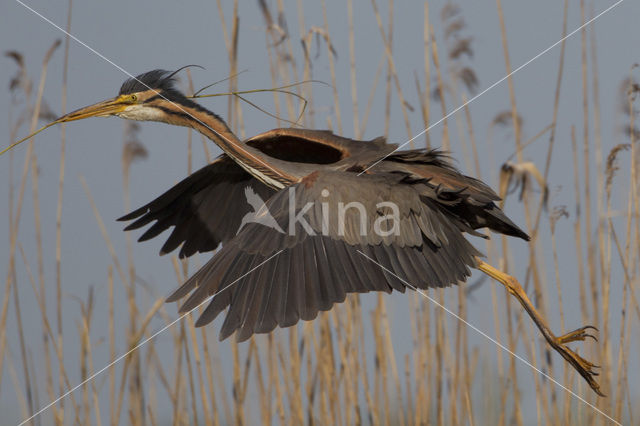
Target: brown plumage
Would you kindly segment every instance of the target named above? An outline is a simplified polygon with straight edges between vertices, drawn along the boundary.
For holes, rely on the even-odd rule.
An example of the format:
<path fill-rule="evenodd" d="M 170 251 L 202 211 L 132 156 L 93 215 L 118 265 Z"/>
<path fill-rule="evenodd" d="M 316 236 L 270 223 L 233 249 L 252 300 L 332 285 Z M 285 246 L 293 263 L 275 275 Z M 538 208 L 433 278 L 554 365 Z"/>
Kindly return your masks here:
<path fill-rule="evenodd" d="M 286 153 L 288 161 L 296 162 L 308 156 L 307 144 L 312 146 L 317 157 L 335 159 L 343 164 L 335 170 L 318 171 L 311 182 L 305 181 L 293 185 L 296 215 L 308 202 L 312 205 L 305 217 L 315 235 L 311 235 L 298 223 L 293 236 L 255 222 L 250 223 L 236 235 L 241 219 L 251 209 L 242 193 L 248 185 L 265 201 L 269 212 L 285 231 L 289 226 L 289 188 L 275 191 L 254 178 L 225 155 L 190 176 L 150 203 L 119 220 L 135 220 L 126 230 L 137 229 L 155 221 L 139 240 L 147 240 L 172 227 L 172 231 L 161 252 L 166 253 L 182 245 L 180 256 L 213 250 L 222 242 L 223 247 L 211 260 L 168 298 L 171 302 L 190 295 L 181 307 L 182 313 L 191 310 L 211 296 L 217 294 L 196 324 L 203 325 L 211 321 L 223 310 L 230 307 L 220 334 L 222 340 L 239 329 L 238 340 L 245 340 L 255 333 L 271 332 L 276 326 L 287 327 L 302 319 L 314 319 L 319 310 L 327 310 L 344 299 L 347 293 L 377 291 L 405 290 L 404 283 L 380 268 L 375 268 L 360 251 L 418 288 L 445 287 L 466 280 L 480 253 L 464 238 L 464 233 L 477 234 L 476 229 L 484 227 L 528 240 L 528 236 L 507 218 L 495 204 L 499 197 L 481 181 L 460 174 L 441 152 L 424 150 L 402 151 L 384 157 L 389 150 L 382 140 L 358 141 L 340 137 L 329 132 L 291 129 L 277 129 L 252 138 L 248 142 L 258 149 Z M 374 222 L 382 213 L 375 207 L 379 199 L 398 205 L 401 219 L 399 234 L 383 238 L 373 231 Z M 340 232 L 337 216 L 340 202 L 345 205 L 351 202 L 361 202 L 369 216 L 362 233 L 360 213 L 354 209 L 346 210 L 344 232 Z M 328 233 L 322 230 L 322 203 L 327 204 L 329 215 Z M 250 274 L 244 274 L 282 250 L 278 255 L 291 260 L 287 263 L 275 258 Z M 347 171 L 357 165 L 358 170 L 382 159 L 366 174 Z M 288 150 L 276 148 L 282 135 Z M 333 149 L 344 153 L 343 158 L 336 156 Z M 362 156 L 370 157 L 363 164 Z"/>
<path fill-rule="evenodd" d="M 276 129 L 241 142 L 220 117 L 180 93 L 173 85 L 174 73 L 155 70 L 125 82 L 117 97 L 72 112 L 45 126 L 96 116 L 117 116 L 128 119 L 158 121 L 195 129 L 215 142 L 224 152 L 217 160 L 196 172 L 148 204 L 121 218 L 126 221 L 136 220 L 125 229 L 138 229 L 154 222 L 139 239 L 147 240 L 172 229 L 160 252 L 167 253 L 179 248 L 181 258 L 221 247 L 208 262 L 169 297 L 168 302 L 187 297 L 180 310 L 186 312 L 210 300 L 196 325 L 209 324 L 221 311 L 228 309 L 220 334 L 222 340 L 237 331 L 238 340 L 310 319 L 344 300 L 348 293 L 405 291 L 406 287 L 421 289 L 447 286 L 465 281 L 475 267 L 504 285 L 531 317 L 549 344 L 583 376 L 595 392 L 602 395 L 594 378 L 596 366 L 575 353 L 566 344 L 592 337 L 589 325 L 559 337 L 553 334 L 516 279 L 483 262 L 478 251 L 467 241 L 464 234 L 481 235 L 477 230 L 483 228 L 528 240 L 528 236 L 506 216 L 495 203 L 499 198 L 487 185 L 456 170 L 443 153 L 432 150 L 396 151 L 397 147 L 380 138 L 369 141 L 356 141 L 324 131 L 301 129 Z"/>

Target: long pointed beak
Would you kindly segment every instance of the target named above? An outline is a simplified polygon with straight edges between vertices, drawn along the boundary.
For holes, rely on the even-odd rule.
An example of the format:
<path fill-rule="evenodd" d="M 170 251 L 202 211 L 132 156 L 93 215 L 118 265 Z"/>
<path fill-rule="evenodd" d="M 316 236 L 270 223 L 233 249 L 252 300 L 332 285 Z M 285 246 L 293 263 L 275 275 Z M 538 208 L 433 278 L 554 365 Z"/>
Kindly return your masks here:
<path fill-rule="evenodd" d="M 129 105 L 123 102 L 120 97 L 117 97 L 112 99 L 107 100 L 76 110 L 58 118 L 52 124 L 74 121 L 92 117 L 99 117 L 110 116 L 122 111 Z"/>
<path fill-rule="evenodd" d="M 124 110 L 129 104 L 119 97 L 110 99 L 73 111 L 58 118 L 52 122 L 44 126 L 28 136 L 18 141 L 13 143 L 6 148 L 0 151 L 0 156 L 17 145 L 31 138 L 42 131 L 56 124 L 66 122 L 74 121 L 92 117 L 101 117 L 114 115 Z"/>

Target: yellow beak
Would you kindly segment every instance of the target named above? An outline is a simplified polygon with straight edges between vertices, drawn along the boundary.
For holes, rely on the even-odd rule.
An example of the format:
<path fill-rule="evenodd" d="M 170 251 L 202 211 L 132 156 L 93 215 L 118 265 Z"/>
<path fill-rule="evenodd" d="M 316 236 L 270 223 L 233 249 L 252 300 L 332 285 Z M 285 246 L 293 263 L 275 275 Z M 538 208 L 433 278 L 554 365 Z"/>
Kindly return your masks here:
<path fill-rule="evenodd" d="M 125 101 L 120 95 L 118 97 L 100 102 L 74 111 L 64 115 L 46 125 L 24 138 L 10 145 L 0 152 L 0 156 L 17 145 L 31 138 L 42 131 L 56 124 L 66 122 L 74 121 L 92 117 L 102 117 L 114 115 L 124 110 L 130 103 Z"/>
<path fill-rule="evenodd" d="M 114 115 L 124 110 L 129 104 L 124 102 L 120 96 L 112 99 L 106 100 L 74 111 L 60 117 L 50 124 L 51 125 L 63 122 L 67 122 L 79 120 L 92 117 L 101 117 Z"/>

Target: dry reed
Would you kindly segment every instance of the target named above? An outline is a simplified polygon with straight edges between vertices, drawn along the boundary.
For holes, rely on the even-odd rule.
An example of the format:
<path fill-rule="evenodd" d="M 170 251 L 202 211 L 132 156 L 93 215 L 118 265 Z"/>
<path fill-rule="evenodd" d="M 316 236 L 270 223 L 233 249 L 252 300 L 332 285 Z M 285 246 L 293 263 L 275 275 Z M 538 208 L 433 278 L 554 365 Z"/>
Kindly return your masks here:
<path fill-rule="evenodd" d="M 396 324 L 385 294 L 377 297 L 374 309 L 364 308 L 362 296 L 350 295 L 345 302 L 311 322 L 237 344 L 233 339 L 220 344 L 211 338 L 215 324 L 197 331 L 191 314 L 166 332 L 172 352 L 152 340 L 126 357 L 123 362 L 61 401 L 30 424 L 260 424 L 417 424 L 606 424 L 606 419 L 538 375 L 523 371 L 515 358 L 489 346 L 479 346 L 461 321 L 454 321 L 417 294 L 408 294 L 409 324 Z M 600 379 L 609 399 L 598 398 L 589 393 L 570 368 L 549 352 L 520 310 L 492 283 L 490 292 L 494 337 L 564 384 L 614 418 L 632 423 L 638 417 L 636 389 L 629 382 L 628 373 L 639 367 L 633 342 L 640 318 L 637 296 L 640 230 L 640 186 L 635 125 L 637 106 L 632 78 L 627 83 L 625 107 L 626 140 L 606 153 L 602 138 L 595 30 L 587 26 L 581 33 L 582 124 L 558 122 L 566 44 L 561 43 L 551 107 L 551 124 L 526 142 L 513 79 L 507 78 L 509 110 L 498 112 L 490 125 L 513 130 L 517 167 L 528 168 L 523 149 L 549 131 L 544 167 L 530 163 L 546 187 L 550 175 L 557 136 L 568 132 L 573 155 L 574 205 L 551 206 L 549 219 L 545 218 L 546 195 L 536 199 L 531 186 L 523 185 L 521 206 L 532 241 L 527 255 L 516 260 L 506 238 L 486 245 L 489 260 L 505 269 L 526 273 L 527 288 L 542 313 L 552 313 L 559 332 L 579 320 L 600 327 L 599 343 L 586 345 L 588 356 L 603 367 Z M 0 314 L 0 330 L 15 327 L 18 349 L 9 351 L 6 332 L 0 333 L 0 386 L 5 369 L 16 392 L 20 415 L 25 419 L 97 370 L 96 353 L 106 353 L 111 361 L 149 337 L 159 321 L 168 324 L 173 320 L 158 296 L 139 280 L 130 234 L 126 234 L 125 259 L 118 254 L 108 233 L 87 182 L 80 179 L 111 260 L 105 275 L 107 318 L 97 318 L 95 296 L 89 287 L 87 299 L 78 299 L 81 314 L 76 320 L 77 346 L 63 346 L 63 306 L 61 241 L 65 236 L 62 218 L 66 136 L 62 125 L 54 253 L 46 253 L 42 244 L 37 159 L 32 141 L 28 144 L 16 194 L 12 183 L 8 201 L 10 230 L 8 266 Z M 376 95 L 383 94 L 384 134 L 389 134 L 391 115 L 400 115 L 409 139 L 414 124 L 425 128 L 437 119 L 436 109 L 445 117 L 448 105 L 465 104 L 479 83 L 473 67 L 474 43 L 464 22 L 464 9 L 449 2 L 441 12 L 440 31 L 426 1 L 424 5 L 423 65 L 410 84 L 401 80 L 394 54 L 394 1 L 388 1 L 384 12 L 374 0 L 370 3 L 380 39 L 377 47 L 380 58 L 367 98 L 358 95 L 357 28 L 352 0 L 346 3 L 347 41 L 341 45 L 335 40 L 325 1 L 321 2 L 323 16 L 311 25 L 305 21 L 304 2 L 297 2 L 298 31 L 303 47 L 300 51 L 286 21 L 295 15 L 281 2 L 258 1 L 265 28 L 268 69 L 273 87 L 317 77 L 316 62 L 326 64 L 332 88 L 332 110 L 326 121 L 337 133 L 352 132 L 359 139 L 366 131 Z M 465 105 L 463 113 L 442 121 L 441 138 L 426 134 L 423 145 L 461 151 L 467 173 L 491 179 L 482 161 L 473 109 Z M 570 315 L 567 288 L 561 285 L 561 267 L 565 254 L 558 250 L 559 228 L 573 221 L 580 314 Z M 217 5 L 229 68 L 229 93 L 238 90 L 240 14 L 237 0 L 229 17 L 219 0 Z M 24 268 L 40 311 L 41 340 L 26 335 L 16 277 L 18 268 Z M 44 60 L 37 92 L 30 90 L 23 65 L 15 84 L 33 107 L 31 116 L 14 119 L 10 140 L 28 119 L 33 131 L 39 118 L 48 63 L 55 45 Z M 17 231 L 30 174 L 36 244 L 35 274 L 22 247 Z M 429 292 L 435 299 L 472 323 L 470 286 Z M 134 158 L 142 152 L 131 129 L 125 133 L 122 162 L 124 207 L 130 208 L 129 176 Z M 295 99 L 273 92 L 273 108 L 277 117 L 295 121 L 300 111 Z M 310 103 L 302 123 L 307 127 L 326 127 L 316 122 L 319 109 L 309 84 L 292 89 Z M 226 116 L 231 129 L 245 135 L 243 108 L 238 97 L 229 96 Z M 44 268 L 48 254 L 55 256 L 55 315 L 48 305 Z M 507 21 L 497 0 L 505 73 L 512 72 Z M 338 55 L 347 55 L 349 92 L 341 93 Z M 177 283 L 183 283 L 189 273 L 190 263 L 172 257 Z M 69 39 L 65 40 L 61 111 L 65 112 Z M 32 351 L 43 351 L 44 380 L 35 379 Z M 117 300 L 125 300 L 126 328 L 116 329 Z M 401 327 L 411 338 L 409 348 L 394 345 L 394 333 Z M 354 127 L 345 125 L 340 111 L 349 100 Z M 499 191 L 513 209 L 517 200 L 509 194 L 506 180 Z M 559 37 L 566 35 L 569 6 L 566 0 Z M 546 277 L 544 250 L 551 252 L 552 278 Z M 189 132 L 187 172 L 191 173 L 194 153 Z M 326 49 L 313 55 L 313 37 L 321 39 Z M 613 300 L 612 285 L 621 285 L 622 299 Z M 105 342 L 95 341 L 104 320 Z M 615 270 L 623 274 L 622 284 L 611 281 Z M 411 99 L 421 108 L 413 122 Z M 587 21 L 584 0 L 580 4 L 581 22 Z M 629 175 L 628 182 L 620 183 L 619 168 Z M 64 359 L 73 355 L 79 364 L 72 367 Z M 69 0 L 67 28 L 71 25 L 72 4 Z M 208 144 L 203 138 L 203 153 L 210 160 Z M 7 318 L 11 306 L 15 314 L 15 324 Z M 625 218 L 624 226 L 613 219 L 616 214 Z M 21 252 L 22 266 L 16 263 L 16 252 Z M 416 97 L 405 95 L 416 87 Z M 13 151 L 10 178 L 13 184 Z M 81 375 L 69 375 L 77 367 Z"/>

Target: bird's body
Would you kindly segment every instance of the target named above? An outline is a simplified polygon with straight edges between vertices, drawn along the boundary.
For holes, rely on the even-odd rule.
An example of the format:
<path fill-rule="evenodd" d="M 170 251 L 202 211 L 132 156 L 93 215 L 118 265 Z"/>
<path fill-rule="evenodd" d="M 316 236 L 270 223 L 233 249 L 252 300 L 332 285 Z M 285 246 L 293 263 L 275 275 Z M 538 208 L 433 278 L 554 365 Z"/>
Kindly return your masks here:
<path fill-rule="evenodd" d="M 463 232 L 476 233 L 475 229 L 486 226 L 528 239 L 494 204 L 498 196 L 481 182 L 457 173 L 439 152 L 416 150 L 370 157 L 371 162 L 382 160 L 368 173 L 357 176 L 369 163 L 359 163 L 358 159 L 327 164 L 283 190 L 270 188 L 238 166 L 225 155 L 193 174 L 153 201 L 120 219 L 135 220 L 127 229 L 136 229 L 155 222 L 140 239 L 147 240 L 172 227 L 172 232 L 162 249 L 164 254 L 181 246 L 181 257 L 216 249 L 221 242 L 223 247 L 209 262 L 168 299 L 173 301 L 192 294 L 180 309 L 189 311 L 217 292 L 210 306 L 197 322 L 203 326 L 229 305 L 230 310 L 221 332 L 222 339 L 239 329 L 239 339 L 243 340 L 255 333 L 269 332 L 278 325 L 282 327 L 293 325 L 300 319 L 313 319 L 319 310 L 327 310 L 353 292 L 405 290 L 404 279 L 418 288 L 443 287 L 464 281 L 476 265 L 475 257 L 480 255 L 463 236 Z M 305 144 L 318 144 L 305 136 L 314 135 L 350 152 L 378 145 L 382 154 L 388 151 L 381 140 L 365 142 L 345 139 L 324 131 L 301 131 L 283 128 L 248 140 L 259 149 L 278 144 L 275 134 L 287 134 L 300 153 L 299 159 L 287 150 L 290 160 L 305 161 Z M 261 223 L 246 223 L 236 235 L 243 217 L 253 210 L 243 194 L 248 186 L 266 202 L 267 210 L 284 232 Z M 383 215 L 375 206 L 381 202 L 391 202 L 399 208 L 399 233 L 383 236 L 373 230 L 375 221 Z M 357 209 L 345 210 L 343 233 L 339 227 L 339 206 L 359 202 L 369 217 L 363 217 Z M 309 203 L 304 219 L 291 228 L 290 221 Z M 264 295 L 248 300 L 242 298 L 243 294 L 259 295 L 264 291 Z M 328 225 L 323 233 L 324 203 Z M 260 264 L 259 272 L 245 273 Z M 262 263 L 276 254 L 273 261 Z"/>
<path fill-rule="evenodd" d="M 139 228 L 154 222 L 139 239 L 148 240 L 173 227 L 160 252 L 167 253 L 180 247 L 180 257 L 220 249 L 210 260 L 167 299 L 173 302 L 188 296 L 180 311 L 190 311 L 214 296 L 196 323 L 204 326 L 228 308 L 220 334 L 223 339 L 235 332 L 240 340 L 309 319 L 343 301 L 347 294 L 450 286 L 464 281 L 471 275 L 470 268 L 477 268 L 501 282 L 524 307 L 550 344 L 599 392 L 593 365 L 580 357 L 565 345 L 589 337 L 587 326 L 560 337 L 553 335 L 516 280 L 481 261 L 481 255 L 467 240 L 464 234 L 481 235 L 476 229 L 484 228 L 528 240 L 528 235 L 515 225 L 494 202 L 500 199 L 485 183 L 456 171 L 445 154 L 434 150 L 401 151 L 381 138 L 370 141 L 351 140 L 326 131 L 302 129 L 275 129 L 241 142 L 220 117 L 178 92 L 173 85 L 173 73 L 155 70 L 125 82 L 116 98 L 69 113 L 53 123 L 71 121 L 93 116 L 115 115 L 128 119 L 157 121 L 194 128 L 211 139 L 225 152 L 213 162 L 200 169 L 152 201 L 120 219 L 132 222 L 126 230 Z M 257 214 L 258 198 L 265 201 L 269 221 L 249 220 L 247 214 Z"/>

